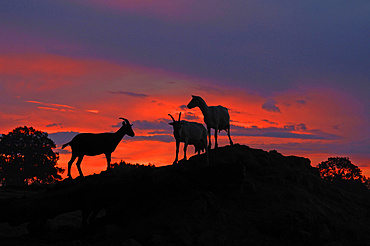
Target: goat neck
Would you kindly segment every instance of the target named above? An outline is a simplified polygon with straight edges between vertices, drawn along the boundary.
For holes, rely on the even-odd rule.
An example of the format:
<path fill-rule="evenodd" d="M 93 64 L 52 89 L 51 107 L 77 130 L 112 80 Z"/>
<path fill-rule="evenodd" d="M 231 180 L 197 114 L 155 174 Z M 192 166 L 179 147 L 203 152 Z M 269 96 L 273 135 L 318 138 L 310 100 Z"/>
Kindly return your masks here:
<path fill-rule="evenodd" d="M 124 136 L 125 134 L 126 136 L 125 124 L 122 124 L 121 128 L 115 133 L 116 136 L 118 141 L 120 141 Z"/>
<path fill-rule="evenodd" d="M 198 106 L 202 112 L 202 113 L 204 117 L 205 118 L 209 118 L 210 116 L 210 111 L 208 106 L 204 100 L 200 97 L 198 97 Z"/>

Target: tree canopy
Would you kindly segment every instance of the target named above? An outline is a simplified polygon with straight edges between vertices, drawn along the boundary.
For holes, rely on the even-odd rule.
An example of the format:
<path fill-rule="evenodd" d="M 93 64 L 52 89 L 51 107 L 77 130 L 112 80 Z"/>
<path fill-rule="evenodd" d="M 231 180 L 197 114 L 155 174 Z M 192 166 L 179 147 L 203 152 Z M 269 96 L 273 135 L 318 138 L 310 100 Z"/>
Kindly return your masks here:
<path fill-rule="evenodd" d="M 59 158 L 59 154 L 52 149 L 56 147 L 54 142 L 49 138 L 47 133 L 36 130 L 32 127 L 25 126 L 16 128 L 7 134 L 3 134 L 0 138 L 0 183 L 3 185 L 25 185 L 33 183 L 50 183 L 63 178 L 59 175 L 64 172 L 64 169 L 57 167 L 57 162 Z"/>
<path fill-rule="evenodd" d="M 331 157 L 326 161 L 321 162 L 321 163 L 317 166 L 320 172 L 321 177 L 326 180 L 330 181 L 343 180 L 356 180 L 362 182 L 365 177 L 363 175 L 362 177 L 362 172 L 360 168 L 356 165 L 352 164 L 348 157 Z"/>

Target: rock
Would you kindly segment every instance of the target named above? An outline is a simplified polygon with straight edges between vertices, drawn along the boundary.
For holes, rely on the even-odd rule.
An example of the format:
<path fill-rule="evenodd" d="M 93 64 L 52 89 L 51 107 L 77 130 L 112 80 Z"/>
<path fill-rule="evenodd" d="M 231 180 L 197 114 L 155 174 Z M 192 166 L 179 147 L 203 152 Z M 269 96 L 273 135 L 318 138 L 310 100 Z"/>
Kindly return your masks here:
<path fill-rule="evenodd" d="M 149 244 L 152 246 L 162 246 L 163 244 L 163 240 L 161 235 L 157 234 L 153 234 L 150 238 L 149 240 Z"/>
<path fill-rule="evenodd" d="M 215 195 L 211 192 L 199 192 L 189 208 L 190 215 L 194 218 L 199 219 L 209 212 L 210 209 L 216 209 L 217 205 L 215 201 Z"/>
<path fill-rule="evenodd" d="M 43 236 L 47 234 L 55 231 L 55 229 L 49 220 L 45 219 L 41 219 L 39 220 L 30 222 L 27 226 L 27 228 L 28 232 L 32 235 L 39 236 Z"/>
<path fill-rule="evenodd" d="M 212 231 L 205 231 L 207 232 L 203 232 L 198 238 L 197 241 L 199 246 L 223 246 L 227 245 L 227 238 L 225 235 L 217 233 L 218 232 Z"/>
<path fill-rule="evenodd" d="M 325 224 L 320 224 L 319 226 L 318 224 L 317 231 L 317 235 L 320 241 L 325 242 L 329 242 L 332 237 L 332 235 L 327 225 Z"/>
<path fill-rule="evenodd" d="M 343 246 L 343 244 L 339 242 L 330 242 L 328 243 L 327 243 L 323 246 Z"/>
<path fill-rule="evenodd" d="M 203 198 L 196 198 L 198 199 L 194 200 L 189 208 L 189 210 L 191 217 L 196 218 L 194 219 L 199 219 L 203 217 L 207 212 L 207 201 Z"/>
<path fill-rule="evenodd" d="M 134 239 L 127 239 L 121 243 L 121 246 L 142 246 L 141 244 Z"/>
<path fill-rule="evenodd" d="M 189 233 L 182 229 L 179 230 L 175 233 L 177 236 L 179 240 L 182 244 L 183 245 L 189 246 L 193 245 L 193 239 L 191 235 Z"/>

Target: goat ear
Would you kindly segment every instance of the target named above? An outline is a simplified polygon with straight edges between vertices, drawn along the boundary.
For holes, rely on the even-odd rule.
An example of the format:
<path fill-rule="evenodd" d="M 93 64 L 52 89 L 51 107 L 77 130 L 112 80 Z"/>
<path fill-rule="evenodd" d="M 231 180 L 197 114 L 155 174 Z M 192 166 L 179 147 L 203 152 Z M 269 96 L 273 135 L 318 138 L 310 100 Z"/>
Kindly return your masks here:
<path fill-rule="evenodd" d="M 171 123 L 167 123 L 170 125 L 174 125 L 174 122 L 169 122 Z"/>

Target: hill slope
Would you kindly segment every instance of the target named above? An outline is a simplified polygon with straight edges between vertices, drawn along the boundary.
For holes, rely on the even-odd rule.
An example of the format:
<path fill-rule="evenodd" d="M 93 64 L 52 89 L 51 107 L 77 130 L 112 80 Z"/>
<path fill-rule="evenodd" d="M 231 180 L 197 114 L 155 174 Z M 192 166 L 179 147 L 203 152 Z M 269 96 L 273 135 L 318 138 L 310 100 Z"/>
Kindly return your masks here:
<path fill-rule="evenodd" d="M 164 167 L 153 172 L 153 176 L 155 191 L 150 203 L 143 198 L 142 202 L 147 204 L 146 209 L 136 205 L 127 213 L 133 215 L 132 220 L 122 221 L 128 236 L 142 239 L 154 234 L 161 236 L 165 242 L 173 240 L 176 245 L 270 245 L 324 245 L 328 243 L 339 243 L 336 245 L 364 245 L 370 242 L 369 204 L 368 193 L 354 194 L 340 189 L 320 178 L 315 168 L 311 167 L 308 159 L 291 156 L 285 157 L 275 151 L 266 152 L 239 145 L 224 147 L 211 151 L 211 167 L 201 167 L 203 157 L 194 156 L 187 162 L 175 167 Z"/>
<path fill-rule="evenodd" d="M 195 156 L 177 165 L 154 168 L 142 167 L 128 167 L 116 170 L 110 175 L 97 175 L 74 181 L 65 181 L 48 190 L 29 197 L 16 199 L 12 204 L 27 204 L 30 211 L 34 203 L 47 205 L 34 211 L 31 216 L 24 214 L 22 218 L 29 216 L 29 220 L 34 220 L 34 214 L 47 213 L 46 218 L 51 218 L 62 212 L 70 212 L 88 207 L 98 210 L 104 208 L 106 212 L 103 216 L 95 220 L 94 226 L 86 227 L 84 243 L 86 239 L 91 244 L 152 245 L 367 245 L 370 241 L 370 204 L 369 193 L 365 191 L 354 193 L 343 190 L 320 178 L 308 159 L 291 156 L 286 157 L 274 151 L 267 152 L 239 145 L 218 148 L 210 152 L 210 166 L 204 166 L 205 155 Z M 49 233 L 48 240 L 56 245 L 61 241 L 67 243 L 73 228 L 69 231 L 55 230 Z M 69 200 L 71 193 L 75 202 Z M 23 207 L 17 207 L 19 212 Z"/>

